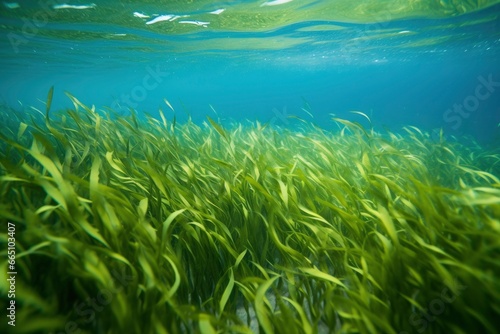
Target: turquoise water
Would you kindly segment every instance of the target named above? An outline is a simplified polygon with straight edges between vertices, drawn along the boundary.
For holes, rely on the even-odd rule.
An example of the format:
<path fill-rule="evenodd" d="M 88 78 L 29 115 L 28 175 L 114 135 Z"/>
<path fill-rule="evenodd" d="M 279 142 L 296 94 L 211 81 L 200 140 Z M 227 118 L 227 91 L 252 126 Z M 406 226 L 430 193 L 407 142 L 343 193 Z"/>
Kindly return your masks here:
<path fill-rule="evenodd" d="M 396 131 L 403 125 L 414 125 L 431 132 L 442 127 L 449 136 L 471 135 L 485 144 L 497 145 L 500 135 L 500 6 L 497 1 L 472 2 L 398 1 L 387 2 L 375 1 L 295 1 L 202 1 L 198 2 L 170 1 L 161 5 L 148 1 L 103 1 L 98 3 L 50 1 L 5 1 L 0 4 L 0 102 L 26 113 L 29 105 L 42 108 L 50 87 L 55 86 L 53 108 L 71 107 L 71 103 L 62 92 L 69 91 L 85 103 L 100 108 L 111 107 L 126 115 L 130 108 L 156 115 L 159 107 L 168 110 L 164 98 L 174 107 L 179 122 L 191 115 L 195 121 L 202 122 L 206 115 L 217 116 L 223 124 L 248 120 L 272 123 L 279 126 L 292 126 L 291 114 L 326 128 L 331 127 L 331 114 L 363 123 L 363 118 L 348 112 L 354 110 L 366 113 L 377 127 Z"/>

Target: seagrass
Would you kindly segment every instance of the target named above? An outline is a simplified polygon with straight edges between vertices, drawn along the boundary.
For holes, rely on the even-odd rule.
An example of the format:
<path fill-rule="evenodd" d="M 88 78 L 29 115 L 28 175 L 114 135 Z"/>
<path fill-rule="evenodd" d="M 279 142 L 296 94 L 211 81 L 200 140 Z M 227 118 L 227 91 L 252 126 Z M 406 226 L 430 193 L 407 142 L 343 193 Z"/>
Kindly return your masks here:
<path fill-rule="evenodd" d="M 401 133 L 380 133 L 357 122 L 335 118 L 339 131 L 327 131 L 303 121 L 298 129 L 285 129 L 258 123 L 224 125 L 210 118 L 203 124 L 171 122 L 160 109 L 158 120 L 151 116 L 119 116 L 87 106 L 68 93 L 75 108 L 57 112 L 50 111 L 51 91 L 44 111 L 32 110 L 32 114 L 10 116 L 4 107 L 0 112 L 3 119 L 10 119 L 0 137 L 0 220 L 3 226 L 12 221 L 17 227 L 17 316 L 19 333 L 64 332 L 69 326 L 84 333 L 395 333 L 408 332 L 445 333 L 496 332 L 495 320 L 500 314 L 500 153 L 443 137 L 436 138 L 415 127 L 405 127 Z M 2 273 L 7 273 L 7 258 L 1 258 Z M 1 280 L 2 297 L 8 289 L 6 279 Z M 1 230 L 1 240 L 7 241 L 6 229 Z M 359 111 L 352 116 L 370 119 Z"/>

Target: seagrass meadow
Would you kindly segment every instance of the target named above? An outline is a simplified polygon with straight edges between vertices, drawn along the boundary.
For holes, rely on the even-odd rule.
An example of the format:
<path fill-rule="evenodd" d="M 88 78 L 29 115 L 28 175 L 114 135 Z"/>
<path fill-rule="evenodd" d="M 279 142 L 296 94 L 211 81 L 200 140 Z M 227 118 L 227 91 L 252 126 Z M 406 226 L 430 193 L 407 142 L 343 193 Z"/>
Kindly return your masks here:
<path fill-rule="evenodd" d="M 224 125 L 210 118 L 200 126 L 189 120 L 181 125 L 160 111 L 159 118 L 114 115 L 112 110 L 98 111 L 68 94 L 75 107 L 61 112 L 50 111 L 51 93 L 46 110 L 20 115 L 3 107 L 0 146 L 0 213 L 2 245 L 7 243 L 7 221 L 16 224 L 16 333 L 477 333 L 497 333 L 500 314 L 500 152 L 486 151 L 475 143 L 436 137 L 409 125 L 397 133 L 381 133 L 352 121 L 333 119 L 339 131 L 326 131 L 305 121 L 295 130 L 257 123 Z M 7 256 L 1 256 L 2 310 L 7 309 Z M 7 331 L 6 320 L 2 319 L 0 331 Z"/>

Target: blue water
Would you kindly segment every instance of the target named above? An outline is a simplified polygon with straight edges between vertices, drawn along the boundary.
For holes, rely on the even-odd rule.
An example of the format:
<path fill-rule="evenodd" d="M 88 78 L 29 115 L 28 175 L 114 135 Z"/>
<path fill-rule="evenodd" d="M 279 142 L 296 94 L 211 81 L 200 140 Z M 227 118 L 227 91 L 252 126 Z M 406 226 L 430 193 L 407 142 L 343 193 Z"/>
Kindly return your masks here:
<path fill-rule="evenodd" d="M 202 122 L 208 114 L 224 123 L 251 121 L 269 122 L 279 126 L 288 126 L 294 121 L 286 116 L 294 115 L 328 129 L 333 127 L 332 114 L 368 125 L 364 118 L 348 112 L 354 110 L 366 113 L 376 128 L 397 131 L 403 126 L 414 125 L 429 132 L 443 127 L 447 136 L 470 135 L 487 145 L 499 145 L 500 135 L 500 4 L 480 11 L 448 18 L 410 18 L 368 23 L 332 21 L 313 21 L 297 22 L 264 31 L 231 32 L 199 27 L 199 31 L 171 36 L 135 27 L 98 24 L 89 19 L 88 22 L 48 22 L 26 37 L 26 41 L 14 46 L 11 33 L 21 30 L 27 19 L 15 15 L 15 9 L 8 9 L 4 4 L 0 11 L 0 102 L 27 112 L 29 105 L 42 109 L 50 87 L 55 86 L 53 109 L 72 107 L 64 92 L 69 92 L 86 104 L 99 108 L 110 107 L 126 115 L 130 108 L 156 116 L 159 106 L 171 117 L 175 114 L 164 104 L 165 97 L 174 108 L 178 121 L 186 120 L 189 113 L 195 122 Z M 43 31 L 63 31 L 106 32 L 119 37 L 86 39 L 50 36 Z M 233 38 L 249 41 L 248 47 L 227 47 Z M 282 47 L 272 44 L 281 40 L 308 41 Z M 254 47 L 252 42 L 264 38 L 271 39 L 266 47 Z M 136 36 L 135 41 L 120 41 L 119 34 Z M 193 50 L 183 49 L 188 41 L 198 46 Z M 310 28 L 318 26 L 333 28 L 318 31 Z M 218 43 L 224 39 L 229 43 L 222 49 Z"/>

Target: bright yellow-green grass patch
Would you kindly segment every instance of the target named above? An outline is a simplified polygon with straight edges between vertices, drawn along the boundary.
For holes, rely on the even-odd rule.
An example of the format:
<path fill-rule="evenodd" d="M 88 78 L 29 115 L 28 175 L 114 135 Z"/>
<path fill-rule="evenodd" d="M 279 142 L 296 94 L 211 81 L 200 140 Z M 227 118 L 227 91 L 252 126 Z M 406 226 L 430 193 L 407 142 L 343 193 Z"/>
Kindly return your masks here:
<path fill-rule="evenodd" d="M 34 113 L 33 117 L 7 115 L 7 110 L 0 111 L 8 126 L 0 135 L 0 213 L 2 245 L 7 239 L 7 222 L 16 223 L 17 267 L 16 296 L 18 332 L 66 332 L 80 329 L 82 333 L 378 333 L 444 333 L 495 332 L 500 310 L 500 154 L 432 136 L 414 127 L 404 128 L 404 135 L 393 133 L 380 134 L 351 121 L 335 119 L 342 130 L 333 133 L 305 123 L 299 132 L 259 124 L 225 127 L 211 118 L 201 126 L 189 121 L 183 125 L 169 120 L 160 112 L 161 119 L 116 116 L 89 108 L 70 95 L 76 109 L 50 114 L 50 97 L 45 112 Z M 7 301 L 6 256 L 0 262 L 2 301 Z M 4 316 L 0 329 L 5 332 L 7 324 Z"/>

